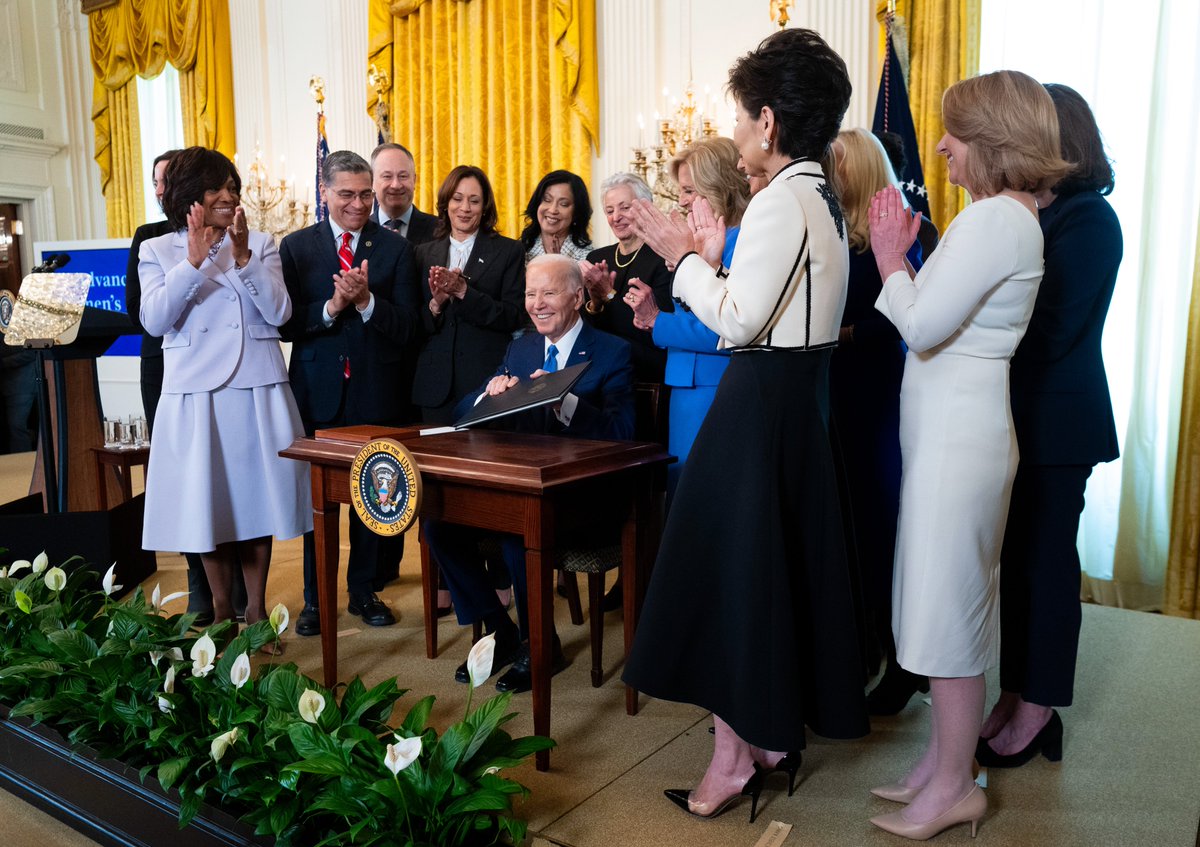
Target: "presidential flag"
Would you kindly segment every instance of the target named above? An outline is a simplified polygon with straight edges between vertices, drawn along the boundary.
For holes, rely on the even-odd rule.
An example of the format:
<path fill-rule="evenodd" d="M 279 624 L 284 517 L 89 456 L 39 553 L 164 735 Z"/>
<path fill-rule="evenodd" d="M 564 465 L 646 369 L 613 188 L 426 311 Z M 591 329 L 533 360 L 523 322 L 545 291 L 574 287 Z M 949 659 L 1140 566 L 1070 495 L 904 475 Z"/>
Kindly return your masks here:
<path fill-rule="evenodd" d="M 324 202 L 320 190 L 322 181 L 321 176 L 324 162 L 330 151 L 325 130 L 325 116 L 322 110 L 317 112 L 317 136 L 315 166 L 316 204 L 315 205 L 315 218 L 318 223 L 327 217 L 328 211 L 327 206 Z"/>
<path fill-rule="evenodd" d="M 905 167 L 902 173 L 897 174 L 906 197 L 914 211 L 922 212 L 929 219 L 930 212 L 915 130 L 902 68 L 897 55 L 892 35 L 893 21 L 889 18 L 887 40 L 887 51 L 882 70 L 872 129 L 875 133 L 886 132 L 894 133 L 902 139 L 905 156 Z"/>

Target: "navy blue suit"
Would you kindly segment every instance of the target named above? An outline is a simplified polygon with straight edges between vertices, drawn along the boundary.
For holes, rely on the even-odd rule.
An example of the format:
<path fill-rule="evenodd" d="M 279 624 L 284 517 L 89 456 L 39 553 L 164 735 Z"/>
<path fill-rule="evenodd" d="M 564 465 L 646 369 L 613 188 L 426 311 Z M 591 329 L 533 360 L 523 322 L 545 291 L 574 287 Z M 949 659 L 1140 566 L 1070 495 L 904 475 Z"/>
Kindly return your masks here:
<path fill-rule="evenodd" d="M 292 318 L 283 328 L 283 338 L 293 343 L 289 370 L 292 389 L 308 436 L 317 428 L 364 424 L 397 425 L 409 422 L 408 381 L 419 331 L 415 262 L 411 245 L 402 237 L 369 220 L 361 230 L 352 267 L 368 262 L 368 286 L 375 300 L 371 319 L 365 323 L 352 305 L 336 316 L 331 326 L 324 325 L 323 310 L 334 291 L 332 277 L 341 270 L 332 228 L 326 221 L 285 236 L 280 246 L 284 280 L 293 303 Z M 396 575 L 403 552 L 403 535 L 384 539 L 367 530 L 351 509 L 349 528 L 350 554 L 346 571 L 348 588 L 353 595 L 366 594 Z M 311 532 L 303 536 L 305 603 L 316 606 L 315 551 Z M 349 360 L 350 378 L 344 375 Z"/>
<path fill-rule="evenodd" d="M 1071 705 L 1080 623 L 1080 566 L 1076 542 L 1086 483 L 1094 465 L 1118 457 L 1118 443 L 1101 348 L 1103 329 L 1123 251 L 1121 227 L 1108 202 L 1096 191 L 1087 190 L 1057 198 L 1039 214 L 1045 241 L 1045 272 L 1026 334 L 1012 357 L 1010 375 L 1011 408 L 1020 454 L 1001 556 L 1001 687 L 1041 706 Z"/>
<path fill-rule="evenodd" d="M 571 391 L 579 400 L 569 426 L 564 426 L 546 406 L 500 419 L 496 423 L 511 431 L 605 440 L 627 440 L 633 437 L 635 416 L 632 386 L 633 372 L 630 344 L 622 339 L 584 324 L 563 368 L 588 361 L 592 363 Z M 421 530 L 442 571 L 443 578 L 452 595 L 460 624 L 474 623 L 504 612 L 485 572 L 478 541 L 491 534 L 437 521 L 424 521 Z M 510 374 L 524 381 L 545 363 L 545 338 L 537 333 L 529 333 L 511 342 L 495 375 Z M 527 636 L 525 555 L 521 538 L 505 534 L 498 538 L 512 581 L 522 640 Z M 460 401 L 457 412 L 464 415 L 486 386 L 486 382 Z M 596 522 L 602 533 L 618 524 L 601 515 Z M 588 538 L 579 543 L 595 543 L 597 539 Z M 603 504 L 588 504 L 585 508 L 594 509 Z"/>

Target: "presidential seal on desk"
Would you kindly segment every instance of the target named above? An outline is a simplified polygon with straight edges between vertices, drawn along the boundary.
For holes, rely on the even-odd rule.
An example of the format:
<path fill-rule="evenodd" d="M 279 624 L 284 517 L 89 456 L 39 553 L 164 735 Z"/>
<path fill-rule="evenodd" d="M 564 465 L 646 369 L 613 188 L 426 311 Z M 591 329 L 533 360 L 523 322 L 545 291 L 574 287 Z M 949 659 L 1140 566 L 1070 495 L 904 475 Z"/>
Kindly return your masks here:
<path fill-rule="evenodd" d="M 366 444 L 355 457 L 350 468 L 350 497 L 353 508 L 365 526 L 378 535 L 391 536 L 403 533 L 414 523 L 419 509 L 421 490 L 421 477 L 412 456 L 404 446 L 394 440 L 380 439 Z"/>

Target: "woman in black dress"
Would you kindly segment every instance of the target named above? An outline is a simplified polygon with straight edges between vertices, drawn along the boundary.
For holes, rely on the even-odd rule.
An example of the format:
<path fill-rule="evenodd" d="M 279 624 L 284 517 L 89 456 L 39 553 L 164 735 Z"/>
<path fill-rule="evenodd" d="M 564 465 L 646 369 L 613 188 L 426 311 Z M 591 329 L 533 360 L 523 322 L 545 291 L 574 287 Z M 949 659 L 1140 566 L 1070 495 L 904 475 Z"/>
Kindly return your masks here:
<path fill-rule="evenodd" d="M 674 308 L 671 296 L 671 274 L 663 260 L 633 228 L 631 212 L 636 199 L 652 200 L 653 194 L 643 179 L 633 174 L 616 173 L 602 182 L 601 193 L 606 220 L 618 240 L 616 244 L 590 251 L 582 265 L 587 295 L 582 315 L 586 321 L 597 328 L 623 338 L 631 343 L 636 381 L 663 383 L 666 363 L 666 351 L 655 346 L 650 331 L 635 327 L 633 310 L 624 299 L 630 279 L 638 279 L 653 290 L 656 303 L 661 310 L 671 312 Z"/>
<path fill-rule="evenodd" d="M 860 737 L 868 731 L 863 689 L 865 683 L 829 435 L 829 363 L 846 297 L 848 265 L 847 232 L 835 197 L 819 163 L 836 134 L 852 91 L 844 62 L 815 32 L 795 28 L 776 33 L 734 64 L 728 86 L 738 105 L 734 137 L 747 172 L 772 179 L 751 201 L 743 216 L 734 269 L 721 268 L 724 226 L 703 199 L 695 202 L 686 227 L 665 217 L 646 201 L 635 206 L 636 225 L 648 245 L 676 267 L 674 292 L 734 353 L 681 476 L 624 680 L 655 697 L 698 704 L 714 712 L 715 748 L 707 773 L 695 790 L 668 790 L 667 797 L 690 813 L 711 818 L 742 794 L 756 800 L 767 772 L 785 770 L 793 787 L 807 726 L 829 738 Z"/>

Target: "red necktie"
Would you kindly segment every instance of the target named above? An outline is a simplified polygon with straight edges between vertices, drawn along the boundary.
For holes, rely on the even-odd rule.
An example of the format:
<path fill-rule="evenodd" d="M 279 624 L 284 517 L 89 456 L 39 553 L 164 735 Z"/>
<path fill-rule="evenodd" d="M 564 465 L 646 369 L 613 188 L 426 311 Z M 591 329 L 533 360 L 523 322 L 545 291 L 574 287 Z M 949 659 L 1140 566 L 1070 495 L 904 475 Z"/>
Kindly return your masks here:
<path fill-rule="evenodd" d="M 344 232 L 342 235 L 342 242 L 338 252 L 342 271 L 345 272 L 351 269 L 353 260 L 353 253 L 351 247 L 351 242 L 354 235 L 350 232 Z M 344 379 L 349 379 L 351 375 L 349 356 L 344 359 Z"/>
<path fill-rule="evenodd" d="M 350 232 L 344 232 L 342 235 L 342 242 L 338 254 L 343 272 L 350 270 L 353 262 L 353 252 L 351 248 L 351 242 L 354 235 Z"/>

